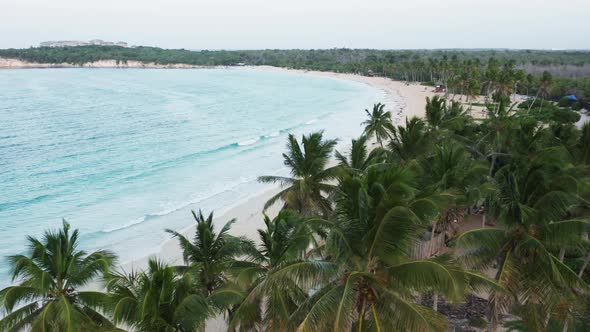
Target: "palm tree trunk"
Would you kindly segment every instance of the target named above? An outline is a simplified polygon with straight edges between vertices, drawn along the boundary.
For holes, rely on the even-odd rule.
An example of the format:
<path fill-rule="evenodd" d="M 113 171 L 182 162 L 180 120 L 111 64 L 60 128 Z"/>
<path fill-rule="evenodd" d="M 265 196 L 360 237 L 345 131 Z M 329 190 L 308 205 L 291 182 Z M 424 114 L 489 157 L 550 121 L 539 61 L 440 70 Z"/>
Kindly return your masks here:
<path fill-rule="evenodd" d="M 496 155 L 494 152 L 492 155 L 492 159 L 489 172 L 489 176 L 491 177 L 493 173 L 493 170 L 495 166 L 496 159 Z"/>
<path fill-rule="evenodd" d="M 562 262 L 565 256 L 565 247 L 562 247 L 559 252 L 558 257 L 559 261 L 561 261 Z M 568 329 L 568 322 L 567 320 L 568 316 L 566 313 L 566 320 L 564 323 L 563 330 L 561 331 L 566 332 Z M 548 324 L 550 319 L 550 313 L 547 313 L 547 315 L 545 319 L 545 323 L 544 325 L 546 328 Z"/>
<path fill-rule="evenodd" d="M 578 277 L 582 277 L 582 276 L 590 261 L 590 251 L 586 256 L 584 262 L 584 263 L 581 268 L 578 274 Z"/>
<path fill-rule="evenodd" d="M 540 88 L 532 102 L 529 105 L 528 111 L 526 112 L 530 112 L 530 111 L 534 103 L 538 97 L 540 93 Z"/>
<path fill-rule="evenodd" d="M 516 95 L 517 83 L 515 83 L 514 86 L 514 88 L 512 96 L 512 101 L 516 101 Z"/>
<path fill-rule="evenodd" d="M 493 332 L 497 331 L 498 325 L 498 310 L 495 302 L 491 302 L 490 297 L 498 294 L 491 293 L 488 296 L 489 321 L 491 322 L 490 330 Z M 502 255 L 498 266 L 499 267 L 494 279 L 497 283 L 500 283 L 500 279 L 503 266 L 507 258 L 507 255 Z"/>
<path fill-rule="evenodd" d="M 433 225 L 430 238 L 429 249 L 428 254 L 430 258 L 433 254 L 433 245 L 434 241 L 433 240 L 435 235 L 436 229 L 438 222 L 438 218 Z M 438 294 L 434 292 L 433 297 L 433 309 L 434 311 L 438 311 Z"/>
<path fill-rule="evenodd" d="M 558 257 L 560 261 L 563 261 L 565 254 L 565 249 L 563 246 L 560 250 L 559 255 L 559 257 Z"/>
<path fill-rule="evenodd" d="M 438 310 L 438 295 L 439 294 L 435 293 L 433 295 L 433 309 L 436 313 Z"/>
<path fill-rule="evenodd" d="M 428 255 L 429 257 L 432 256 L 433 252 L 433 239 L 435 235 L 436 229 L 438 223 L 436 220 L 434 224 L 433 224 L 429 243 L 428 250 Z"/>

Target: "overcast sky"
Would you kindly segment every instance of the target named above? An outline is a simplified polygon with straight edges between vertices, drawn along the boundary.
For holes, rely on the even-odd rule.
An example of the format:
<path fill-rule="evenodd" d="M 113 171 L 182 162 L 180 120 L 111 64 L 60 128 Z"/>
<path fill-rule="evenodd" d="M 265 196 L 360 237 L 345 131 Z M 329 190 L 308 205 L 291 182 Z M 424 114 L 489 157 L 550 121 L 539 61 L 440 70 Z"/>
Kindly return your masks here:
<path fill-rule="evenodd" d="M 86 40 L 98 38 L 109 41 L 125 41 L 135 45 L 146 45 L 170 48 L 205 49 L 323 48 L 341 47 L 390 49 L 411 48 L 485 48 L 590 49 L 590 0 L 545 1 L 541 0 L 340 0 L 53 0 L 0 0 L 0 48 L 37 46 L 40 42 L 50 40 Z"/>

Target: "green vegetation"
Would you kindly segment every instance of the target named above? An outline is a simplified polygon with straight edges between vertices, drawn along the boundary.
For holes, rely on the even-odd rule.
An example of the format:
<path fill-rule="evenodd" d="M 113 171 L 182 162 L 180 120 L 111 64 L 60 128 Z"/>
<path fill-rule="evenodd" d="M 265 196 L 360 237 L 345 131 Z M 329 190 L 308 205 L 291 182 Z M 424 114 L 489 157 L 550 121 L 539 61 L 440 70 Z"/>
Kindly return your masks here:
<path fill-rule="evenodd" d="M 77 229 L 70 233 L 70 225 L 64 221 L 62 229 L 57 232 L 47 231 L 41 240 L 29 237 L 29 255 L 15 255 L 8 258 L 12 268 L 13 280 L 17 280 L 19 284 L 0 290 L 1 306 L 9 312 L 0 322 L 0 331 L 19 331 L 28 327 L 35 331 L 110 330 L 114 330 L 114 325 L 96 309 L 107 303 L 109 297 L 103 293 L 91 291 L 81 291 L 80 289 L 95 278 L 108 273 L 115 261 L 115 256 L 107 251 L 99 251 L 88 254 L 77 249 L 79 233 Z"/>
<path fill-rule="evenodd" d="M 535 94 L 539 89 L 541 76 L 545 71 L 556 77 L 547 98 L 557 100 L 566 94 L 575 94 L 582 98 L 590 98 L 590 51 L 512 50 L 399 50 L 341 49 L 315 50 L 277 50 L 193 51 L 181 49 L 170 50 L 152 47 L 125 48 L 114 46 L 81 46 L 77 47 L 52 48 L 48 47 L 21 49 L 0 49 L 0 57 L 13 58 L 31 62 L 60 64 L 61 63 L 80 64 L 101 60 L 114 60 L 120 63 L 125 63 L 130 60 L 161 64 L 183 64 L 209 66 L 228 66 L 240 64 L 251 65 L 266 65 L 289 68 L 367 74 L 372 74 L 410 82 L 428 82 L 432 85 L 440 81 L 454 92 L 472 96 L 484 92 L 490 79 L 498 79 L 502 84 L 504 90 L 513 90 L 521 94 Z"/>
<path fill-rule="evenodd" d="M 324 141 L 322 132 L 317 132 L 302 137 L 301 146 L 293 135 L 289 134 L 287 148 L 288 152 L 283 154 L 284 164 L 290 168 L 293 178 L 277 176 L 259 176 L 259 182 L 272 183 L 279 183 L 286 188 L 269 200 L 265 206 L 265 210 L 277 201 L 281 199 L 286 208 L 294 210 L 304 215 L 327 214 L 332 210 L 331 203 L 325 196 L 330 196 L 335 187 L 328 182 L 334 178 L 334 168 L 325 169 L 337 140 Z"/>
<path fill-rule="evenodd" d="M 389 134 L 393 129 L 391 113 L 384 110 L 385 105 L 380 103 L 374 105 L 372 112 L 369 112 L 369 110 L 365 110 L 366 113 L 369 119 L 362 123 L 365 127 L 364 133 L 369 137 L 374 136 L 382 148 L 383 146 L 383 142 L 389 135 Z"/>
<path fill-rule="evenodd" d="M 473 118 L 461 104 L 439 96 L 427 99 L 425 119 L 407 118 L 404 126 L 395 126 L 381 104 L 376 104 L 364 124 L 366 133 L 353 141 L 349 152 L 334 151 L 336 140 L 325 138 L 321 131 L 302 136 L 301 140 L 289 134 L 283 160 L 291 172 L 291 177 L 261 176 L 259 181 L 282 184 L 283 189 L 264 206 L 282 208 L 275 218 L 265 217 L 257 240 L 229 235 L 233 219 L 217 231 L 211 214 L 193 213 L 197 228 L 192 239 L 167 229 L 179 242 L 185 264 L 176 267 L 152 258 L 145 270 L 128 272 L 113 270 L 115 257 L 106 250 L 88 254 L 77 249 L 78 231 L 70 232 L 67 222 L 59 232 L 47 231 L 42 240 L 31 238 L 29 254 L 9 257 L 16 285 L 0 290 L 0 305 L 7 313 L 0 321 L 1 331 L 111 331 L 128 328 L 134 331 L 201 331 L 209 318 L 224 319 L 230 331 L 444 331 L 467 325 L 519 331 L 587 331 L 590 314 L 589 230 L 590 222 L 590 123 L 579 129 L 558 115 L 570 112 L 545 99 L 555 81 L 546 73 L 533 99 L 518 106 L 507 103 L 515 82 L 505 66 L 496 76 L 488 75 L 484 87 L 497 102 L 487 104 L 486 118 Z M 460 305 L 468 295 L 488 304 L 486 312 L 465 310 L 465 319 L 455 320 L 440 304 Z M 93 281 L 103 281 L 104 292 L 80 290 Z M 339 164 L 330 167 L 329 161 L 334 154 Z"/>

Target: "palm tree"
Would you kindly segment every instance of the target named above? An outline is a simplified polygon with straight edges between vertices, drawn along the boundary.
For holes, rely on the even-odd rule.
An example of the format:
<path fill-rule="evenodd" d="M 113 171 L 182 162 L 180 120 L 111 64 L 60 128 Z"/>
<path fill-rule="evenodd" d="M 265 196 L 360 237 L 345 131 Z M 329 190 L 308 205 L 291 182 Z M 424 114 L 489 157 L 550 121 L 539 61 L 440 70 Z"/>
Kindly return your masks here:
<path fill-rule="evenodd" d="M 106 276 L 107 288 L 110 294 L 110 302 L 107 308 L 117 323 L 124 323 L 133 328 L 134 331 L 145 332 L 182 332 L 197 331 L 202 329 L 206 320 L 212 313 L 210 305 L 206 300 L 194 287 L 194 282 L 190 273 L 183 273 L 171 266 L 166 265 L 155 259 L 149 259 L 147 271 L 130 273 L 118 272 Z"/>
<path fill-rule="evenodd" d="M 491 198 L 490 211 L 493 217 L 500 222 L 501 228 L 478 229 L 466 232 L 459 237 L 456 244 L 462 254 L 462 258 L 468 266 L 478 269 L 485 269 L 497 265 L 495 279 L 510 292 L 511 296 L 492 292 L 490 298 L 490 314 L 494 328 L 499 323 L 499 315 L 515 304 L 536 306 L 541 305 L 547 313 L 563 300 L 577 298 L 577 292 L 582 290 L 586 292 L 588 288 L 575 272 L 562 262 L 564 252 L 564 248 L 580 247 L 583 242 L 582 234 L 587 230 L 588 221 L 584 219 L 569 220 L 568 211 L 578 203 L 577 195 L 580 185 L 575 170 L 567 161 L 567 153 L 555 148 L 538 153 L 529 160 L 522 158 L 515 159 L 498 170 L 495 177 L 499 189 L 497 194 Z"/>
<path fill-rule="evenodd" d="M 364 177 L 353 176 L 342 180 L 338 194 L 335 221 L 314 220 L 314 224 L 321 224 L 330 230 L 325 252 L 330 258 L 325 264 L 332 264 L 333 275 L 314 289 L 313 293 L 292 316 L 299 326 L 298 331 L 313 331 L 322 330 L 347 331 L 354 329 L 361 331 L 443 331 L 447 325 L 444 317 L 434 311 L 415 302 L 416 293 L 431 292 L 443 295 L 451 301 L 461 299 L 469 284 L 487 283 L 485 278 L 463 270 L 446 255 L 432 259 L 414 259 L 408 253 L 420 234 L 441 209 L 442 196 L 422 196 L 416 185 L 416 179 L 410 170 L 395 166 L 383 167 L 376 165 L 369 168 Z"/>
<path fill-rule="evenodd" d="M 301 286 L 301 282 L 305 275 L 325 272 L 321 262 L 309 261 L 306 256 L 307 249 L 312 241 L 311 229 L 303 223 L 302 218 L 291 211 L 282 211 L 272 220 L 266 215 L 264 219 L 266 228 L 258 230 L 260 241 L 259 248 L 249 254 L 246 260 L 234 264 L 233 268 L 235 285 L 218 290 L 211 295 L 215 302 L 220 298 L 237 298 L 237 306 L 231 310 L 230 329 L 238 328 L 243 331 L 255 329 L 267 331 L 293 331 L 295 327 L 289 316 L 308 298 L 307 289 Z"/>
<path fill-rule="evenodd" d="M 378 103 L 373 106 L 372 112 L 366 109 L 364 110 L 369 118 L 360 125 L 365 125 L 364 133 L 369 137 L 375 136 L 376 139 L 382 148 L 383 146 L 383 140 L 388 138 L 390 133 L 393 128 L 391 112 L 385 110 L 385 104 Z"/>
<path fill-rule="evenodd" d="M 521 70 L 515 70 L 514 73 L 513 82 L 514 80 L 514 87 L 513 89 L 514 99 L 513 101 L 517 102 L 516 95 L 517 93 L 519 88 L 522 84 L 522 82 L 526 80 L 526 75 L 525 71 Z"/>
<path fill-rule="evenodd" d="M 334 168 L 326 168 L 337 140 L 323 140 L 323 132 L 316 132 L 302 136 L 301 145 L 291 133 L 288 138 L 287 148 L 288 152 L 283 154 L 284 164 L 289 167 L 292 177 L 272 176 L 261 176 L 258 180 L 264 183 L 280 183 L 283 188 L 280 192 L 267 201 L 264 207 L 265 211 L 280 199 L 284 202 L 284 209 L 290 209 L 305 215 L 320 214 L 325 215 L 331 211 L 331 204 L 327 197 L 334 190 L 334 186 L 328 182 L 335 177 Z"/>
<path fill-rule="evenodd" d="M 227 234 L 235 220 L 233 219 L 226 223 L 219 233 L 215 233 L 212 211 L 206 219 L 200 209 L 197 215 L 193 210 L 192 214 L 197 224 L 192 242 L 183 235 L 175 231 L 168 229 L 165 231 L 178 238 L 183 254 L 184 263 L 187 264 L 185 270 L 189 270 L 197 275 L 196 285 L 204 297 L 208 296 L 216 289 L 224 285 L 228 281 L 225 272 L 235 261 L 237 257 L 243 254 L 253 245 L 251 241 L 241 237 L 235 237 Z"/>
<path fill-rule="evenodd" d="M 459 129 L 465 125 L 465 121 L 469 118 L 466 111 L 463 108 L 459 102 L 451 102 L 450 106 L 448 105 L 446 100 L 437 95 L 432 98 L 426 97 L 426 121 L 431 131 L 435 131 L 439 129 L 447 129 L 452 130 Z"/>
<path fill-rule="evenodd" d="M 514 63 L 510 62 L 505 64 L 499 74 L 498 79 L 496 83 L 496 97 L 499 98 L 505 97 L 508 98 L 510 97 L 514 90 L 515 84 L 515 72 Z"/>
<path fill-rule="evenodd" d="M 488 117 L 482 122 L 482 127 L 483 134 L 475 145 L 474 152 L 477 152 L 477 147 L 483 145 L 484 154 L 485 158 L 490 158 L 491 162 L 490 165 L 489 176 L 492 177 L 497 167 L 497 162 L 499 157 L 506 156 L 505 150 L 511 137 L 518 125 L 516 120 L 517 116 L 513 111 L 513 106 L 508 108 L 505 101 L 498 102 L 498 107 L 488 108 Z"/>
<path fill-rule="evenodd" d="M 452 193 L 452 203 L 436 218 L 432 227 L 431 240 L 438 228 L 445 229 L 455 222 L 462 222 L 462 216 L 467 208 L 476 204 L 492 192 L 494 188 L 487 180 L 488 167 L 486 161 L 474 160 L 466 150 L 457 141 L 445 141 L 435 147 L 432 154 L 419 159 L 420 177 L 420 187 L 424 192 L 438 193 Z"/>
<path fill-rule="evenodd" d="M 382 153 L 382 151 L 376 150 L 369 152 L 366 145 L 368 138 L 363 134 L 360 138 L 352 140 L 351 148 L 349 156 L 345 156 L 338 151 L 335 152 L 336 159 L 338 160 L 341 167 L 346 170 L 355 173 L 362 173 L 373 163 L 377 161 Z"/>
<path fill-rule="evenodd" d="M 398 126 L 393 130 L 391 142 L 389 144 L 389 149 L 392 153 L 393 161 L 399 161 L 406 162 L 426 152 L 430 145 L 430 137 L 426 130 L 426 123 L 421 119 L 417 117 L 412 117 L 409 121 L 406 117 L 405 126 Z"/>
<path fill-rule="evenodd" d="M 114 325 L 100 313 L 95 310 L 103 305 L 107 297 L 103 293 L 91 291 L 80 291 L 80 288 L 86 285 L 96 277 L 108 272 L 116 259 L 115 255 L 108 251 L 96 251 L 89 254 L 78 248 L 79 230 L 70 231 L 70 225 L 64 221 L 61 229 L 57 232 L 46 231 L 41 240 L 28 236 L 29 250 L 28 255 L 15 255 L 9 257 L 13 279 L 19 281 L 18 285 L 7 287 L 0 291 L 0 301 L 7 314 L 0 322 L 0 331 L 20 331 L 24 330 L 41 331 L 74 331 L 89 330 L 96 331 L 115 330 Z"/>
<path fill-rule="evenodd" d="M 481 88 L 479 83 L 478 80 L 474 79 L 470 79 L 466 84 L 465 90 L 466 100 L 469 104 L 468 111 L 471 111 L 473 101 L 480 93 Z"/>
<path fill-rule="evenodd" d="M 581 129 L 581 134 L 579 139 L 576 145 L 575 145 L 573 154 L 577 160 L 577 162 L 583 165 L 590 165 L 590 122 L 585 122 Z"/>
<path fill-rule="evenodd" d="M 498 61 L 494 58 L 490 58 L 488 61 L 487 67 L 484 74 L 484 80 L 485 96 L 487 102 L 489 96 L 495 92 L 498 82 L 500 74 L 500 70 Z"/>
<path fill-rule="evenodd" d="M 537 93 L 532 101 L 529 105 L 528 111 L 530 112 L 535 102 L 539 96 L 539 95 L 544 98 L 545 98 L 549 95 L 553 81 L 553 77 L 552 76 L 548 71 L 544 71 L 541 78 L 539 82 L 539 87 Z M 542 98 L 541 102 L 540 109 L 542 108 L 543 100 Z"/>

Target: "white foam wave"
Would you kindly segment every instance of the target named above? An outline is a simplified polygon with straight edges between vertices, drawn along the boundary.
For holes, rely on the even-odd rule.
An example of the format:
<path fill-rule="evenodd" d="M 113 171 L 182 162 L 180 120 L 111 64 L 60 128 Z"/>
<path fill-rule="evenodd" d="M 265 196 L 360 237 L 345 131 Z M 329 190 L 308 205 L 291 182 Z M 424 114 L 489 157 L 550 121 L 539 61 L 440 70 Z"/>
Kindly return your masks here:
<path fill-rule="evenodd" d="M 238 142 L 238 146 L 247 146 L 252 145 L 259 141 L 260 138 L 253 138 L 255 139 L 245 140 L 247 141 Z"/>
<path fill-rule="evenodd" d="M 145 221 L 145 216 L 133 220 L 127 223 L 120 226 L 109 228 L 102 230 L 103 233 L 111 233 L 120 230 L 125 229 L 130 227 L 141 223 Z"/>
<path fill-rule="evenodd" d="M 101 233 L 110 233 L 126 229 L 142 223 L 153 218 L 165 216 L 188 207 L 220 194 L 230 191 L 243 184 L 257 181 L 257 177 L 241 177 L 238 182 L 205 195 L 200 195 L 192 199 L 173 205 L 168 205 L 171 207 L 152 213 L 148 214 L 124 224 L 116 227 L 108 228 L 102 230 Z"/>
<path fill-rule="evenodd" d="M 307 120 L 306 125 L 312 124 L 318 121 L 318 119 L 313 119 L 308 121 Z"/>

